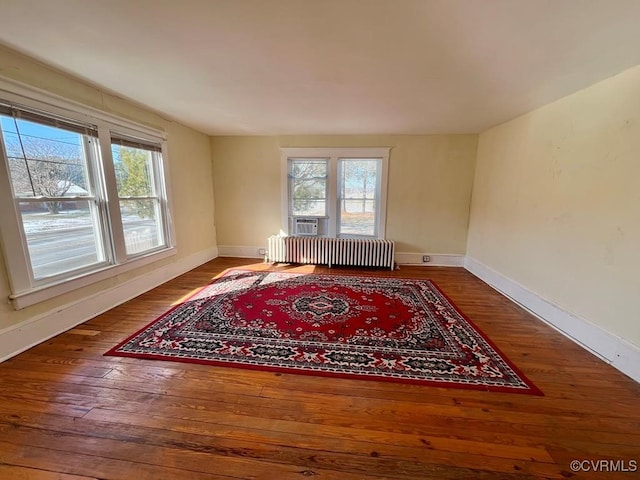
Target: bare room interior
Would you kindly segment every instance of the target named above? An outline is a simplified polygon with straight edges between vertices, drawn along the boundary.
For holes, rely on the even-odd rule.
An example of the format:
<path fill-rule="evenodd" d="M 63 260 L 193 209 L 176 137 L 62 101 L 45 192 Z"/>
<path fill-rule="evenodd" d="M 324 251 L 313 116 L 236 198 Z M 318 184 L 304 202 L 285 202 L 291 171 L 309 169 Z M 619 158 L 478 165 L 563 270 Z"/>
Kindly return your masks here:
<path fill-rule="evenodd" d="M 183 479 L 490 479 L 635 478 L 640 461 L 640 72 L 640 3 L 635 0 L 478 0 L 210 0 L 168 1 L 0 0 L 0 298 L 0 479 L 70 480 Z"/>

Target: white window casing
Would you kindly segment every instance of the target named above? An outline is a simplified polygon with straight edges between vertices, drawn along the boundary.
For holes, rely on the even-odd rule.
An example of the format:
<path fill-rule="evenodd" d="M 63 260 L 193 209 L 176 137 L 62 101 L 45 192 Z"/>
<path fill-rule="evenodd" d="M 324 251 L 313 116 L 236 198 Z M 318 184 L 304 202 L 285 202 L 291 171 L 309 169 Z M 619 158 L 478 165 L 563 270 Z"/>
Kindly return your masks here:
<path fill-rule="evenodd" d="M 51 117 L 54 128 L 56 119 L 62 119 L 59 128 L 73 129 L 65 121 L 96 127 L 97 142 L 85 142 L 85 150 L 90 157 L 86 161 L 89 190 L 78 195 L 59 198 L 62 203 L 72 201 L 89 202 L 89 209 L 98 238 L 96 242 L 96 255 L 99 260 L 83 268 L 73 269 L 49 276 L 34 274 L 23 226 L 23 216 L 17 209 L 18 204 L 34 204 L 55 198 L 38 197 L 35 193 L 30 197 L 15 196 L 4 141 L 0 142 L 0 201 L 2 205 L 0 209 L 1 241 L 11 289 L 10 298 L 15 308 L 20 309 L 156 261 L 175 254 L 175 235 L 171 218 L 170 192 L 167 163 L 168 159 L 165 132 L 122 118 L 0 76 L 0 105 L 10 106 L 17 111 L 32 111 L 44 118 L 40 123 Z M 112 142 L 121 138 L 135 140 L 140 151 L 149 153 L 149 176 L 154 187 L 150 195 L 126 199 L 132 202 L 148 202 L 153 208 L 158 244 L 139 246 L 136 255 L 128 254 L 112 153 Z"/>
<path fill-rule="evenodd" d="M 291 148 L 281 148 L 281 234 L 294 235 L 294 220 L 296 216 L 292 206 L 291 177 L 291 167 L 294 162 L 309 162 L 326 161 L 328 170 L 326 186 L 326 215 L 312 215 L 306 214 L 302 217 L 318 218 L 318 235 L 330 237 L 350 237 L 385 238 L 386 223 L 387 184 L 390 147 L 379 147 L 309 148 L 305 147 Z M 352 161 L 364 161 L 375 161 L 376 165 L 375 186 L 375 197 L 366 200 L 374 203 L 375 223 L 372 234 L 361 235 L 353 233 L 340 233 L 341 211 L 340 177 L 342 163 Z"/>

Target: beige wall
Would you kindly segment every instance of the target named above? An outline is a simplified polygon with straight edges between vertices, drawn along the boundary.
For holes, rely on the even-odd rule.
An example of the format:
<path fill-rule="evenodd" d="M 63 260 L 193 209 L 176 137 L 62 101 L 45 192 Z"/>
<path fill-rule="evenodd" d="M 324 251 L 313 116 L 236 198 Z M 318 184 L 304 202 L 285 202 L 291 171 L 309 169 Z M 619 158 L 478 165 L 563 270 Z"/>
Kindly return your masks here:
<path fill-rule="evenodd" d="M 279 232 L 281 220 L 281 147 L 356 147 L 385 146 L 392 147 L 390 156 L 387 216 L 387 237 L 396 241 L 398 252 L 415 252 L 461 254 L 465 253 L 471 189 L 474 171 L 477 135 L 432 135 L 428 136 L 322 136 L 214 137 L 210 140 L 214 169 L 214 189 L 216 193 L 216 216 L 219 245 L 238 246 L 265 246 L 267 236 Z"/>
<path fill-rule="evenodd" d="M 24 309 L 16 312 L 7 302 L 0 302 L 0 330 L 30 319 L 49 311 L 56 310 L 59 306 L 78 301 L 162 266 L 177 262 L 193 254 L 210 249 L 216 245 L 213 206 L 212 170 L 209 137 L 177 123 L 169 121 L 139 106 L 106 93 L 8 49 L 0 46 L 0 75 L 43 89 L 98 109 L 165 130 L 168 136 L 170 183 L 173 201 L 173 219 L 176 231 L 178 252 L 175 256 Z M 7 298 L 10 292 L 4 261 L 0 257 L 0 298 Z"/>
<path fill-rule="evenodd" d="M 640 66 L 480 134 L 468 243 L 468 255 L 579 317 L 640 347 Z"/>

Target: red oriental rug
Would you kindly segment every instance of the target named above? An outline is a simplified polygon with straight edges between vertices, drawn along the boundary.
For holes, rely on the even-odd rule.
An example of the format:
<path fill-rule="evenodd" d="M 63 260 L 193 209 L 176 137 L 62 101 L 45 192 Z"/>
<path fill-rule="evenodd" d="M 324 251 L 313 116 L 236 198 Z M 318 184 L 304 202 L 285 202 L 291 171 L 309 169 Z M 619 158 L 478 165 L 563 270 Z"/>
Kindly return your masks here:
<path fill-rule="evenodd" d="M 516 393 L 542 394 L 452 302 L 429 280 L 333 275 L 302 274 L 265 271 L 231 270 L 105 354 L 257 369 L 282 372 L 377 380 Z"/>

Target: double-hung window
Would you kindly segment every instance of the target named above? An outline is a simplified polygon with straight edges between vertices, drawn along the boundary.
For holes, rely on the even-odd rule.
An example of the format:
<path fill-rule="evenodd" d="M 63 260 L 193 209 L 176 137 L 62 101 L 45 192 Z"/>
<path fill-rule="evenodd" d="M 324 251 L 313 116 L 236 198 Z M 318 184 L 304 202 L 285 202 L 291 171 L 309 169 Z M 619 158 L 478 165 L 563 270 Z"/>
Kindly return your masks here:
<path fill-rule="evenodd" d="M 282 190 L 282 229 L 284 233 L 294 234 L 301 220 L 305 222 L 312 221 L 318 225 L 317 234 L 322 236 L 341 237 L 384 238 L 385 232 L 387 172 L 388 166 L 389 148 L 282 148 L 283 185 Z"/>
<path fill-rule="evenodd" d="M 327 201 L 328 159 L 307 159 L 291 158 L 289 161 L 289 167 L 288 171 L 290 199 L 289 206 L 289 215 L 296 217 L 326 217 L 327 213 Z"/>
<path fill-rule="evenodd" d="M 338 236 L 352 235 L 359 236 L 378 237 L 379 228 L 380 197 L 382 170 L 382 158 L 338 158 L 338 203 L 337 216 Z"/>
<path fill-rule="evenodd" d="M 83 124 L 10 105 L 0 103 L 0 122 L 5 158 L 11 182 L 13 195 L 13 205 L 19 218 L 29 262 L 26 266 L 33 282 L 46 282 L 47 278 L 63 276 L 69 272 L 79 272 L 106 264 L 109 260 L 103 227 L 106 223 L 106 213 L 100 202 L 104 195 L 98 167 L 98 141 L 97 126 L 89 124 Z"/>
<path fill-rule="evenodd" d="M 0 83 L 0 185 L 2 245 L 12 290 L 11 298 L 16 308 L 21 308 L 174 253 L 163 153 L 165 140 L 161 132 L 36 91 L 32 99 L 29 87 L 16 87 L 20 92 L 4 90 Z"/>
<path fill-rule="evenodd" d="M 120 211 L 125 240 L 125 247 L 127 256 L 136 256 L 165 245 L 165 241 L 162 202 L 163 187 L 160 173 L 161 149 L 159 145 L 134 139 L 121 134 L 112 134 L 111 141 L 112 156 L 115 172 Z"/>

